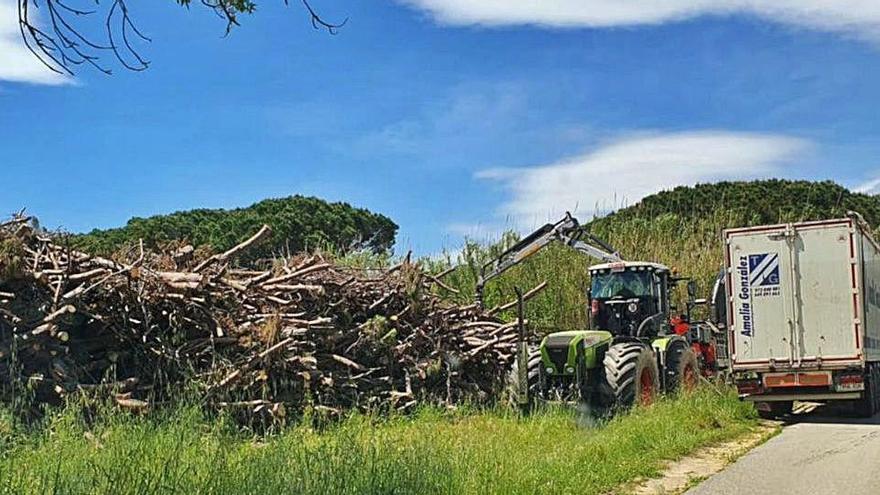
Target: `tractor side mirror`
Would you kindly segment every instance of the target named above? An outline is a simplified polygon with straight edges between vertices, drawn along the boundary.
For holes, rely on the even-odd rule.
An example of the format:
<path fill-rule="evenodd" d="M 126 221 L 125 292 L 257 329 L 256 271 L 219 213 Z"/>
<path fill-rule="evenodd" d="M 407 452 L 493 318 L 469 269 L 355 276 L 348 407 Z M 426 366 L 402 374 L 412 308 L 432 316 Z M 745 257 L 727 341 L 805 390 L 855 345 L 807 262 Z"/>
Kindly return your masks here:
<path fill-rule="evenodd" d="M 711 305 L 711 321 L 715 324 L 721 326 L 726 325 L 728 305 L 728 300 L 726 284 L 725 271 L 722 269 L 717 278 L 712 292 Z"/>

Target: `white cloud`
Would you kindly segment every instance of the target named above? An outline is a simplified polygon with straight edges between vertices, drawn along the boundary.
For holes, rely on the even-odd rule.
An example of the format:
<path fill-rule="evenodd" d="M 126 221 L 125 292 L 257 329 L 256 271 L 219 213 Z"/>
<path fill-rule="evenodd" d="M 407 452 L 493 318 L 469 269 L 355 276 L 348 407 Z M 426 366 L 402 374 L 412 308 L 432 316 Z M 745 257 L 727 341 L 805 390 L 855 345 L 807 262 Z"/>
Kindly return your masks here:
<path fill-rule="evenodd" d="M 870 180 L 861 184 L 854 189 L 855 192 L 874 195 L 876 194 L 880 194 L 880 178 L 875 178 L 877 179 Z"/>
<path fill-rule="evenodd" d="M 779 135 L 718 131 L 698 131 L 692 132 L 649 134 L 631 136 L 608 143 L 591 152 L 547 165 L 524 168 L 497 168 L 478 172 L 475 177 L 501 184 L 509 196 L 497 214 L 512 217 L 520 228 L 528 229 L 560 215 L 566 210 L 577 211 L 584 221 L 592 215 L 620 207 L 663 189 L 709 181 L 753 178 L 779 174 L 781 166 L 806 151 L 810 143 L 797 138 Z"/>
<path fill-rule="evenodd" d="M 22 40 L 19 29 L 17 9 L 14 2 L 7 0 L 0 0 L 0 80 L 38 84 L 53 85 L 72 84 L 73 79 L 53 72 L 46 67 L 27 49 Z"/>
<path fill-rule="evenodd" d="M 872 0 L 567 0 L 397 0 L 407 5 L 426 11 L 439 22 L 454 25 L 536 25 L 552 27 L 592 27 L 596 28 L 653 24 L 678 21 L 708 15 L 729 15 L 740 14 L 751 15 L 786 24 L 834 32 L 845 33 L 880 40 L 880 1 Z"/>

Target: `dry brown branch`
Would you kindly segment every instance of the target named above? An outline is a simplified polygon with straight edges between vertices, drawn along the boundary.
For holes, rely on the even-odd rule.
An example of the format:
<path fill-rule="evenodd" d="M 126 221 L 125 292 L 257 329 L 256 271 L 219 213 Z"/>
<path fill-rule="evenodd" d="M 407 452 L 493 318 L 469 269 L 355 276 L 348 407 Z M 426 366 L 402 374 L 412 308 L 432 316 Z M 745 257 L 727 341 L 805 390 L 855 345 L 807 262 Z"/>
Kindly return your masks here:
<path fill-rule="evenodd" d="M 200 263 L 191 256 L 174 256 L 178 251 L 159 252 L 137 249 L 102 259 L 72 250 L 51 236 L 35 235 L 25 223 L 7 221 L 0 229 L 0 241 L 13 236 L 23 242 L 23 275 L 13 282 L 0 281 L 0 346 L 0 385 L 15 381 L 29 384 L 37 403 L 61 404 L 70 393 L 109 398 L 128 411 L 144 412 L 174 400 L 183 386 L 204 390 L 207 406 L 238 408 L 237 417 L 277 418 L 309 407 L 335 415 L 347 409 L 409 410 L 421 402 L 490 401 L 499 395 L 514 350 L 515 328 L 472 305 L 456 306 L 419 287 L 434 280 L 407 261 L 392 269 L 363 272 L 341 267 L 318 256 L 297 256 L 277 262 L 272 272 L 252 266 L 230 269 L 227 264 L 269 234 L 265 228 L 234 248 Z M 18 400 L 2 394 L 21 387 L 0 386 L 0 402 Z M 15 364 L 10 343 L 17 344 Z M 128 377 L 120 383 L 112 376 Z"/>
<path fill-rule="evenodd" d="M 211 257 L 206 260 L 192 270 L 197 273 L 202 271 L 207 267 L 215 263 L 221 262 L 221 263 L 233 258 L 239 253 L 265 240 L 272 233 L 271 228 L 267 225 L 263 225 L 261 229 L 249 239 L 231 248 L 225 252 Z"/>

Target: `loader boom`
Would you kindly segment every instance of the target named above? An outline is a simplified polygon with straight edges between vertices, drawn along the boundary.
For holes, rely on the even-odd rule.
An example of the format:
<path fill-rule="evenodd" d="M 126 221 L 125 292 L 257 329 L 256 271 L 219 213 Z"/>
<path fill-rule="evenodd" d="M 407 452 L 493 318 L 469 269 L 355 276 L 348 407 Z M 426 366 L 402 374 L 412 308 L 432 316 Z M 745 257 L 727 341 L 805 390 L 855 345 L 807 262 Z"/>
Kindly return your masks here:
<path fill-rule="evenodd" d="M 477 302 L 482 308 L 483 302 L 483 290 L 486 283 L 502 274 L 509 269 L 535 254 L 548 245 L 554 242 L 558 242 L 586 255 L 599 259 L 605 262 L 618 262 L 623 260 L 613 247 L 586 231 L 568 211 L 564 218 L 555 223 L 548 223 L 530 234 L 506 250 L 499 256 L 483 265 L 476 287 L 476 296 Z"/>

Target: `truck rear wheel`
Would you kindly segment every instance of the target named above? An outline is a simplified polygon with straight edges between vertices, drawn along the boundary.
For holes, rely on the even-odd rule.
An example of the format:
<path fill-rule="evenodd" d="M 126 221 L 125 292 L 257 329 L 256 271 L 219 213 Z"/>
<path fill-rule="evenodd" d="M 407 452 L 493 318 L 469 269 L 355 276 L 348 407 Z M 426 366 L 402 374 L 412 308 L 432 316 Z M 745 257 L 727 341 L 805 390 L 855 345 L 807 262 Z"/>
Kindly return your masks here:
<path fill-rule="evenodd" d="M 644 405 L 652 403 L 657 392 L 659 380 L 659 374 L 654 354 L 647 346 L 636 343 L 622 343 L 611 346 L 606 353 L 604 360 L 605 379 L 611 395 L 611 401 L 617 408 L 627 408 L 637 404 Z"/>
<path fill-rule="evenodd" d="M 672 392 L 679 390 L 691 391 L 696 388 L 699 383 L 699 366 L 696 354 L 691 347 L 684 345 L 678 345 L 667 354 L 666 361 L 666 365 L 668 372 L 668 382 L 667 391 Z"/>
<path fill-rule="evenodd" d="M 880 408 L 880 379 L 878 375 L 878 367 L 871 365 L 865 376 L 865 389 L 863 393 L 863 398 L 857 401 L 855 405 L 857 415 L 866 418 L 872 417 Z"/>

